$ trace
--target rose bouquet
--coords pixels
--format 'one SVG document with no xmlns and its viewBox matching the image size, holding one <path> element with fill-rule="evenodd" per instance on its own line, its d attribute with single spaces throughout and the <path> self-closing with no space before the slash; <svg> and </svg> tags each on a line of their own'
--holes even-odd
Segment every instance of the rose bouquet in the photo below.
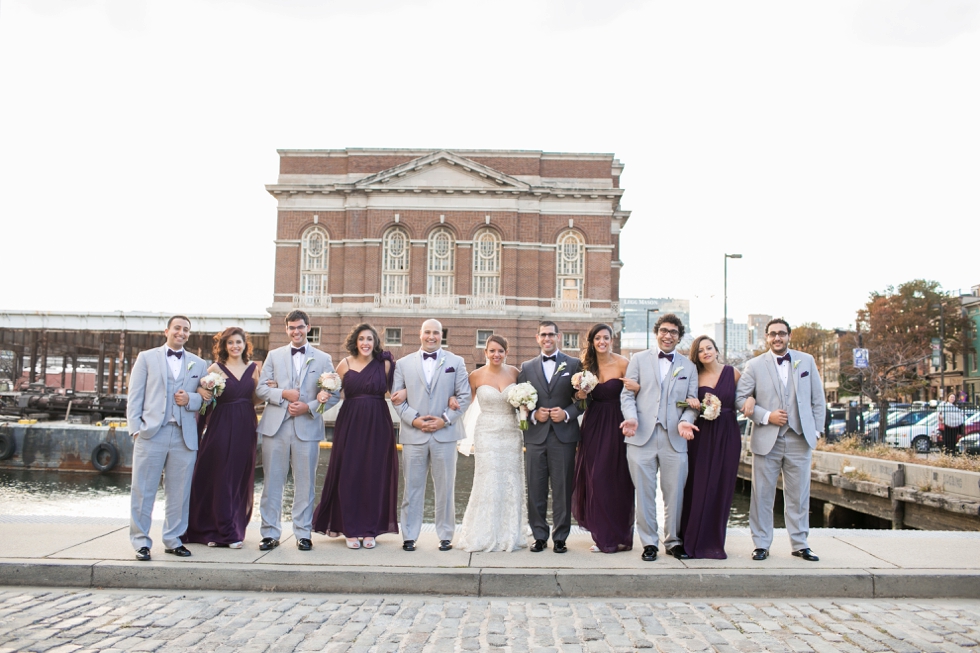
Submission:
<svg viewBox="0 0 980 653">
<path fill-rule="evenodd" d="M 538 399 L 537 392 L 530 383 L 525 382 L 516 385 L 512 387 L 508 394 L 507 400 L 511 405 L 519 410 L 519 426 L 520 430 L 525 431 L 529 428 L 528 417 L 530 412 L 535 409 Z"/>
<path fill-rule="evenodd" d="M 584 371 L 573 375 L 571 381 L 573 388 L 583 391 L 587 394 L 591 393 L 594 388 L 598 385 L 598 379 L 594 374 L 589 371 Z M 585 410 L 587 403 L 587 399 L 583 399 L 579 401 L 579 409 Z"/>
<path fill-rule="evenodd" d="M 216 404 L 216 398 L 222 394 L 226 385 L 226 377 L 219 372 L 212 372 L 202 377 L 199 383 L 200 386 L 212 392 L 212 397 L 210 401 L 201 403 L 200 414 L 204 415 L 209 405 Z"/>
<path fill-rule="evenodd" d="M 320 388 L 330 393 L 334 393 L 340 390 L 342 385 L 342 381 L 340 376 L 334 372 L 325 372 L 318 378 L 317 385 Z M 317 414 L 322 414 L 325 410 L 326 404 L 321 404 L 316 410 Z"/>
<path fill-rule="evenodd" d="M 707 421 L 713 421 L 720 415 L 721 405 L 720 399 L 711 393 L 706 393 L 703 401 L 701 402 L 700 411 L 701 416 Z M 688 402 L 684 401 L 676 403 L 678 407 L 686 408 L 690 408 Z"/>
</svg>

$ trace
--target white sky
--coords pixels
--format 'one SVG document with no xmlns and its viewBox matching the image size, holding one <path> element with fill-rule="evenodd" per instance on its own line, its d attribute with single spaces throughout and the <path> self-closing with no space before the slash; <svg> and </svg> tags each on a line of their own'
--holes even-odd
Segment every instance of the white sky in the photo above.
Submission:
<svg viewBox="0 0 980 653">
<path fill-rule="evenodd" d="M 693 331 L 721 317 L 723 253 L 744 254 L 729 264 L 729 315 L 741 322 L 749 312 L 782 315 L 791 321 L 846 327 L 871 291 L 923 276 L 954 290 L 980 283 L 976 254 L 980 226 L 980 0 L 887 0 L 788 2 L 613 0 L 503 0 L 498 2 L 269 0 L 2 0 L 0 10 L 0 309 L 260 313 L 272 302 L 276 202 L 263 188 L 277 179 L 277 148 L 407 147 L 507 148 L 614 153 L 625 165 L 623 207 L 634 212 L 623 235 L 621 296 L 690 298 Z"/>
</svg>

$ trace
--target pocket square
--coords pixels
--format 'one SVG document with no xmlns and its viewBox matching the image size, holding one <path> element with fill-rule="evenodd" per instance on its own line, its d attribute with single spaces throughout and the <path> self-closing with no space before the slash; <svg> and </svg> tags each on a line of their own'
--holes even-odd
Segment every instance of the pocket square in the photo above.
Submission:
<svg viewBox="0 0 980 653">
<path fill-rule="evenodd" d="M 683 376 L 685 377 L 680 377 L 676 380 L 680 381 L 683 380 L 685 380 L 689 377 Z"/>
<path fill-rule="evenodd" d="M 455 369 L 454 367 L 450 367 L 445 370 L 445 373 L 455 373 Z"/>
<path fill-rule="evenodd" d="M 801 378 L 805 377 L 809 375 L 809 373 L 808 371 L 804 371 L 801 375 Z"/>
<path fill-rule="evenodd" d="M 569 376 L 570 373 L 568 372 L 566 372 L 562 374 L 562 377 L 565 377 Z"/>
<path fill-rule="evenodd" d="M 199 376 L 197 375 L 192 375 L 191 378 L 194 379 L 199 378 Z"/>
</svg>

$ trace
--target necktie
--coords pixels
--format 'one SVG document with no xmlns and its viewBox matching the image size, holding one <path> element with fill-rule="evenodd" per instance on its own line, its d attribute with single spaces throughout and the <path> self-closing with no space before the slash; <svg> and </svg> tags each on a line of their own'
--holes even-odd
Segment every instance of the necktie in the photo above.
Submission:
<svg viewBox="0 0 980 653">
<path fill-rule="evenodd" d="M 777 357 L 777 365 L 781 365 L 784 361 L 788 363 L 792 361 L 791 360 L 790 354 L 787 353 L 786 355 L 779 357 Z"/>
<path fill-rule="evenodd" d="M 436 352 L 428 353 L 423 352 L 423 359 L 430 359 L 434 360 L 438 357 Z"/>
<path fill-rule="evenodd" d="M 305 354 L 306 349 L 305 345 L 301 347 L 297 348 L 291 348 L 291 355 L 296 355 L 297 353 L 301 354 Z"/>
<path fill-rule="evenodd" d="M 671 363 L 673 360 L 674 355 L 673 353 L 669 354 L 663 353 L 665 352 L 660 351 L 658 357 L 662 359 L 668 359 Z"/>
<path fill-rule="evenodd" d="M 551 356 L 544 356 L 543 359 L 544 362 L 549 361 L 557 361 L 557 355 L 553 355 Z"/>
<path fill-rule="evenodd" d="M 182 356 L 183 352 L 184 351 L 176 351 L 168 349 L 167 355 L 168 357 L 173 356 L 180 360 Z"/>
</svg>

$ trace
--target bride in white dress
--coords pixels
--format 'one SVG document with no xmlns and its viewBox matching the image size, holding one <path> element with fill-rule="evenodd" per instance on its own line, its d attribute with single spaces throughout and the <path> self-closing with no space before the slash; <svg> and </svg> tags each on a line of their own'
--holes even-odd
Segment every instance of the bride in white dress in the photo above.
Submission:
<svg viewBox="0 0 980 653">
<path fill-rule="evenodd" d="M 468 456 L 472 444 L 475 457 L 475 471 L 472 490 L 464 516 L 458 546 L 469 552 L 513 551 L 527 546 L 528 528 L 522 433 L 519 429 L 515 409 L 506 401 L 509 390 L 517 381 L 519 369 L 506 364 L 507 340 L 498 335 L 489 337 L 486 347 L 487 365 L 472 372 L 469 377 L 474 400 L 464 420 L 468 438 L 461 443 L 461 451 Z"/>
</svg>

